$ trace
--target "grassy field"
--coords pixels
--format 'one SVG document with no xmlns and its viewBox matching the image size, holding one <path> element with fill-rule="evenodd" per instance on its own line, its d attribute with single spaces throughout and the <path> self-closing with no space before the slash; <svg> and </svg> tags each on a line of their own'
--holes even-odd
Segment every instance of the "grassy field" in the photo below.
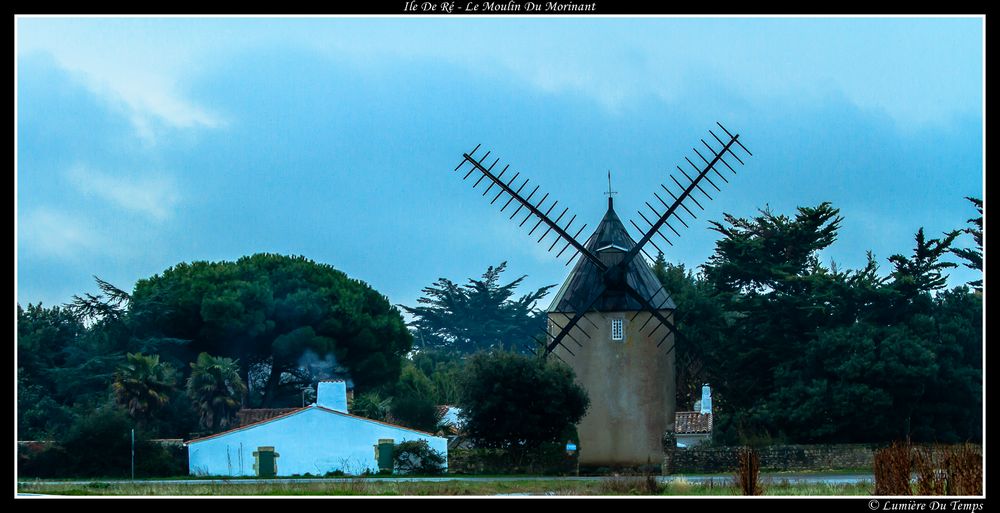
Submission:
<svg viewBox="0 0 1000 513">
<path fill-rule="evenodd" d="M 737 496 L 737 489 L 730 483 L 721 484 L 717 482 L 711 484 L 691 483 L 680 479 L 664 484 L 640 476 L 636 477 L 620 477 L 597 481 L 576 481 L 545 479 L 514 481 L 469 481 L 413 482 L 374 481 L 361 478 L 332 482 L 244 483 L 237 481 L 222 483 L 110 483 L 96 482 L 88 484 L 51 483 L 39 484 L 22 483 L 17 487 L 20 493 L 60 495 L 129 495 L 146 496 L 217 495 L 240 496 L 296 495 L 301 496 L 443 496 L 549 495 L 590 496 L 629 495 L 697 496 Z M 791 483 L 779 481 L 765 484 L 765 495 L 828 496 L 864 496 L 873 494 L 872 483 L 841 485 Z"/>
</svg>

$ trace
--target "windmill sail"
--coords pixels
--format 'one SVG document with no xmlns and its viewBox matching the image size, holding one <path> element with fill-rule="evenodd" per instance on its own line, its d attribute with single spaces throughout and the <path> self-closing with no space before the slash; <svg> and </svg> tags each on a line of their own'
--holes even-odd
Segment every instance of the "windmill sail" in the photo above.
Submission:
<svg viewBox="0 0 1000 513">
<path fill-rule="evenodd" d="M 508 207 L 514 207 L 509 219 L 524 215 L 518 226 L 523 226 L 531 220 L 535 220 L 529 234 L 533 234 L 543 224 L 547 226 L 537 242 L 541 243 L 550 233 L 554 233 L 554 239 L 548 249 L 550 253 L 556 246 L 562 246 L 557 258 L 572 246 L 575 250 L 570 256 L 567 263 L 571 262 L 584 248 L 576 239 L 586 228 L 585 224 L 577 228 L 572 226 L 576 219 L 575 215 L 567 217 L 568 207 L 558 208 L 558 201 L 554 200 L 547 204 L 549 193 L 539 193 L 539 186 L 529 187 L 530 180 L 526 178 L 521 182 L 519 172 L 512 173 L 505 178 L 510 165 L 505 165 L 500 171 L 495 173 L 494 169 L 500 161 L 496 157 L 487 167 L 483 164 L 489 162 L 490 150 L 478 158 L 474 157 L 482 145 L 478 145 L 470 152 L 464 153 L 462 161 L 454 168 L 457 173 L 467 167 L 463 180 L 476 173 L 480 175 L 473 185 L 474 189 L 486 179 L 489 184 L 483 192 L 484 196 L 495 190 L 491 205 L 507 197 L 500 211 L 504 212 Z M 554 212 L 558 213 L 554 221 L 551 216 Z M 571 229 L 577 230 L 575 234 L 570 234 Z"/>
<path fill-rule="evenodd" d="M 580 461 L 592 466 L 638 466 L 663 457 L 663 434 L 674 428 L 676 383 L 674 341 L 684 339 L 674 326 L 675 303 L 651 270 L 649 252 L 672 248 L 708 201 L 713 201 L 750 153 L 736 135 L 720 124 L 698 143 L 638 211 L 638 219 L 629 222 L 641 237 L 634 239 L 614 210 L 610 182 L 608 211 L 587 240 L 579 242 L 585 227 L 575 228 L 576 217 L 547 194 L 478 147 L 464 155 L 456 169 L 476 187 L 483 185 L 481 193 L 540 242 L 547 242 L 549 251 L 560 248 L 557 258 L 571 249 L 569 263 L 576 262 L 547 310 L 548 328 L 536 341 L 538 352 L 567 363 L 591 397 L 591 407 L 577 427 L 581 446 Z"/>
<path fill-rule="evenodd" d="M 589 311 L 634 311 L 633 320 L 641 311 L 650 313 L 641 329 L 656 321 L 648 335 L 666 331 L 656 346 L 662 345 L 676 330 L 667 313 L 676 307 L 653 273 L 646 259 L 636 257 L 641 253 L 652 260 L 645 248 L 647 244 L 663 252 L 653 239 L 657 237 L 671 247 L 681 234 L 679 227 L 690 227 L 684 215 L 697 220 L 693 207 L 704 211 L 702 201 L 714 199 L 709 190 L 721 192 L 720 184 L 728 184 L 729 180 L 719 168 L 720 164 L 732 174 L 737 174 L 728 157 L 740 165 L 745 163 L 733 149 L 752 155 L 739 139 L 721 124 L 717 124 L 724 137 L 709 129 L 714 144 L 700 138 L 703 148 L 693 147 L 694 155 L 683 158 L 691 172 L 677 165 L 678 173 L 669 175 L 670 182 L 659 185 L 669 200 L 654 191 L 655 203 L 644 202 L 649 212 L 640 209 L 637 214 L 648 227 L 644 231 L 634 220 L 629 223 L 643 235 L 637 242 L 631 237 L 613 209 L 613 201 L 609 195 L 609 210 L 591 237 L 582 245 L 577 239 L 587 225 L 574 228 L 575 215 L 568 215 L 568 209 L 523 179 L 507 165 L 498 171 L 499 158 L 490 159 L 490 150 L 477 157 L 481 144 L 465 154 L 454 170 L 464 172 L 463 180 L 476 174 L 473 189 L 486 182 L 483 196 L 492 195 L 491 205 L 503 199 L 502 212 L 513 206 L 510 220 L 523 216 L 518 226 L 532 225 L 528 232 L 531 236 L 542 227 L 539 243 L 554 233 L 548 251 L 561 246 L 556 258 L 572 247 L 567 266 L 578 254 L 584 258 L 579 259 L 548 309 L 550 314 L 565 314 L 569 317 L 564 324 L 558 324 L 558 333 L 538 342 L 547 355 L 561 345 L 571 355 L 575 354 L 563 343 L 568 339 L 582 347 L 581 338 L 591 338 L 581 324 Z"/>
</svg>

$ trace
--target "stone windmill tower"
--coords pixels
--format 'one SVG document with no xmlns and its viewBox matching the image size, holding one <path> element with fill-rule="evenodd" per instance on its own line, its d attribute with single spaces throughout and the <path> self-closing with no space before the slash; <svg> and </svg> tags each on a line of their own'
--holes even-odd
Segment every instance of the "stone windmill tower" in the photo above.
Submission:
<svg viewBox="0 0 1000 513">
<path fill-rule="evenodd" d="M 659 463 L 662 458 L 662 434 L 673 427 L 675 400 L 674 352 L 662 348 L 660 342 L 673 346 L 673 335 L 666 324 L 656 322 L 656 317 L 643 306 L 652 304 L 658 315 L 670 321 L 676 306 L 644 258 L 634 258 L 622 268 L 630 291 L 610 284 L 578 323 L 585 333 L 579 344 L 557 345 L 551 352 L 574 368 L 578 381 L 587 389 L 591 402 L 589 411 L 578 427 L 581 464 L 600 466 L 615 466 Z M 599 284 L 604 283 L 604 275 L 599 267 L 582 258 L 576 264 L 548 309 L 549 335 L 553 340 L 577 313 L 577 305 L 586 304 Z M 619 264 L 635 245 L 613 208 L 613 200 L 609 198 L 607 212 L 584 247 L 592 253 L 609 269 Z M 650 325 L 658 329 L 647 330 Z"/>
<path fill-rule="evenodd" d="M 662 252 L 653 240 L 654 234 L 670 245 L 680 234 L 676 226 L 689 226 L 681 214 L 697 217 L 686 204 L 688 200 L 703 209 L 695 193 L 712 200 L 705 187 L 721 190 L 715 180 L 728 183 L 726 176 L 715 167 L 720 163 L 735 175 L 727 157 L 743 165 L 733 146 L 751 155 L 735 135 L 719 124 L 725 138 L 709 131 L 718 148 L 701 139 L 704 149 L 692 149 L 703 164 L 699 166 L 685 157 L 693 172 L 677 167 L 681 180 L 670 174 L 673 184 L 660 186 L 671 198 L 670 203 L 654 192 L 662 208 L 647 203 L 653 222 L 641 210 L 637 213 L 648 226 L 644 231 L 634 222 L 629 222 L 642 236 L 636 242 L 616 214 L 610 189 L 607 213 L 583 245 L 578 240 L 586 225 L 569 234 L 576 215 L 563 222 L 569 208 L 551 218 L 558 204 L 546 194 L 535 200 L 539 187 L 529 188 L 527 179 L 519 183 L 520 172 L 507 175 L 509 164 L 495 174 L 498 158 L 489 163 L 489 151 L 476 159 L 480 146 L 465 154 L 456 171 L 469 164 L 464 180 L 475 173 L 480 175 L 472 187 L 488 180 L 483 196 L 493 193 L 491 205 L 507 196 L 501 212 L 516 203 L 511 219 L 523 213 L 520 227 L 533 220 L 529 235 L 546 226 L 538 241 L 555 234 L 549 252 L 562 243 L 556 259 L 573 247 L 567 265 L 580 256 L 548 310 L 549 325 L 544 339 L 536 341 L 544 355 L 557 357 L 571 366 L 592 400 L 590 409 L 578 427 L 581 465 L 625 466 L 661 463 L 663 455 L 662 439 L 665 431 L 673 429 L 675 406 L 674 340 L 677 335 L 673 321 L 674 303 L 653 273 L 647 260 L 652 260 L 644 249 L 648 243 Z"/>
</svg>

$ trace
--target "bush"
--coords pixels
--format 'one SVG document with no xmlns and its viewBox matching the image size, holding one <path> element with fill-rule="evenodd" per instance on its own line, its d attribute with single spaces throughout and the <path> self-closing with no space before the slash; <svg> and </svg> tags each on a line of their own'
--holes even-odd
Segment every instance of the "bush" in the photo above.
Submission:
<svg viewBox="0 0 1000 513">
<path fill-rule="evenodd" d="M 480 447 L 504 449 L 520 458 L 547 443 L 563 443 L 571 437 L 575 425 L 584 415 L 589 405 L 589 399 L 585 390 L 576 383 L 572 369 L 551 359 L 547 361 L 508 353 L 480 353 L 468 360 L 463 374 L 460 406 L 467 434 Z"/>
<path fill-rule="evenodd" d="M 601 495 L 661 495 L 666 490 L 666 486 L 658 481 L 656 476 L 650 473 L 615 475 L 601 481 L 598 487 L 600 491 Z"/>
<path fill-rule="evenodd" d="M 56 444 L 48 444 L 40 449 L 30 449 L 19 444 L 18 465 L 18 475 L 26 477 L 41 477 L 45 478 L 60 477 L 68 477 L 66 466 L 67 455 L 65 449 Z"/>
<path fill-rule="evenodd" d="M 39 477 L 109 477 L 126 478 L 131 475 L 132 455 L 131 434 L 132 424 L 124 412 L 117 408 L 106 407 L 79 418 L 71 427 L 65 438 L 36 451 L 19 451 L 19 473 L 24 476 Z M 148 440 L 142 432 L 137 432 L 135 447 L 135 477 L 166 477 L 188 474 L 187 451 L 182 445 L 169 446 Z"/>
<path fill-rule="evenodd" d="M 133 426 L 125 412 L 118 408 L 104 407 L 90 414 L 79 418 L 70 429 L 65 439 L 60 442 L 68 455 L 65 462 L 68 473 L 75 476 L 100 477 L 129 477 L 131 466 L 131 430 Z"/>
<path fill-rule="evenodd" d="M 946 453 L 946 473 L 948 481 L 947 494 L 952 495 L 983 495 L 983 463 L 981 446 L 966 443 L 961 445 L 950 447 Z"/>
<path fill-rule="evenodd" d="M 435 432 L 439 419 L 437 408 L 431 399 L 412 394 L 394 397 L 392 402 L 391 415 L 400 425 L 427 432 Z"/>
<path fill-rule="evenodd" d="M 910 478 L 913 467 L 913 461 L 910 444 L 903 442 L 895 442 L 889 446 L 878 450 L 874 453 L 874 463 L 873 467 L 875 480 L 875 495 L 912 495 L 912 489 L 910 483 Z"/>
<path fill-rule="evenodd" d="M 912 456 L 917 478 L 916 488 L 918 495 L 982 495 L 982 459 L 979 447 L 969 444 L 948 446 L 944 445 L 929 446 L 913 450 Z"/>
<path fill-rule="evenodd" d="M 760 471 L 760 457 L 758 451 L 749 447 L 743 447 L 738 452 L 738 459 L 739 463 L 737 472 L 735 476 L 735 482 L 737 487 L 743 495 L 763 495 L 763 489 L 760 483 L 759 477 Z"/>
<path fill-rule="evenodd" d="M 417 440 L 404 442 L 394 445 L 393 456 L 394 470 L 399 473 L 432 474 L 439 474 L 443 473 L 446 460 L 442 453 L 431 448 L 426 440 Z"/>
<path fill-rule="evenodd" d="M 189 473 L 186 447 L 180 444 L 174 444 L 168 445 L 158 442 L 137 439 L 136 443 L 135 466 L 136 477 L 162 477 L 183 476 Z"/>
<path fill-rule="evenodd" d="M 522 474 L 567 475 L 574 474 L 577 469 L 578 453 L 571 455 L 566 454 L 564 443 L 546 443 L 530 451 L 513 453 L 505 449 L 475 448 L 451 449 L 448 455 L 448 473 L 481 474 Z"/>
</svg>

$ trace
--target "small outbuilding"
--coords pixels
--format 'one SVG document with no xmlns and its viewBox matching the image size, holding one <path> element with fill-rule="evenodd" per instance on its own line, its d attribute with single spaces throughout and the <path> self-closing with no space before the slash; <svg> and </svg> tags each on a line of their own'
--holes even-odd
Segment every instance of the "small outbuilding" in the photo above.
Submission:
<svg viewBox="0 0 1000 513">
<path fill-rule="evenodd" d="M 697 411 L 692 411 L 688 412 L 677 412 L 675 415 L 675 432 L 677 447 L 682 449 L 696 446 L 711 440 L 713 425 L 712 413 L 701 413 Z"/>
<path fill-rule="evenodd" d="M 209 436 L 188 441 L 189 471 L 191 475 L 273 477 L 311 474 L 322 475 L 338 471 L 353 475 L 392 468 L 392 445 L 407 441 L 425 440 L 430 448 L 447 457 L 447 439 L 429 433 L 348 414 L 346 384 L 341 380 L 319 382 L 316 403 L 280 415 Z"/>
<path fill-rule="evenodd" d="M 711 394 L 711 390 L 708 384 L 702 386 L 702 398 L 694 404 L 694 411 L 676 412 L 675 417 L 675 431 L 677 448 L 689 448 L 706 442 L 711 439 L 713 428 L 713 420 Z"/>
</svg>

